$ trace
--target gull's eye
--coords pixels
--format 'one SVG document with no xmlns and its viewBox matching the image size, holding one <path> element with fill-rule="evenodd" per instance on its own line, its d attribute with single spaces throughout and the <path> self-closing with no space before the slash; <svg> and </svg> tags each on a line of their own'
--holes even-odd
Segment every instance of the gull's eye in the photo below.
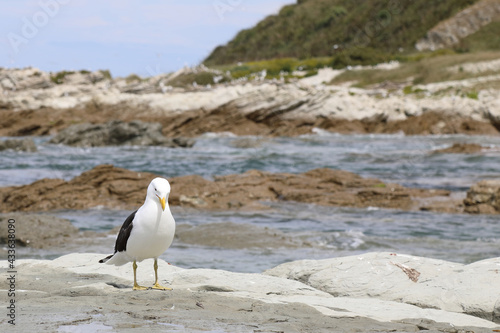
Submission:
<svg viewBox="0 0 500 333">
<path fill-rule="evenodd" d="M 154 190 L 157 191 L 156 187 Z"/>
</svg>

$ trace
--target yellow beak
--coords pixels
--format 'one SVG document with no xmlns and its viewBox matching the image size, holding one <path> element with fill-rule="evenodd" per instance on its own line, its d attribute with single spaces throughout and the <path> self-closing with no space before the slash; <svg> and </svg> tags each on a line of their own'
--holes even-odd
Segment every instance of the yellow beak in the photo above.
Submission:
<svg viewBox="0 0 500 333">
<path fill-rule="evenodd" d="M 166 204 L 166 197 L 162 197 L 164 198 L 159 198 L 162 208 L 163 212 L 165 210 Z"/>
</svg>

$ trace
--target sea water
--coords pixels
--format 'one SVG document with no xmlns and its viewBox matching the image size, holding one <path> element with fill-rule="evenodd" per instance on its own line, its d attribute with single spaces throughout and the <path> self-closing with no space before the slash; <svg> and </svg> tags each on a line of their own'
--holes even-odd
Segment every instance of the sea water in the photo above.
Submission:
<svg viewBox="0 0 500 333">
<path fill-rule="evenodd" d="M 207 134 L 198 138 L 194 147 L 186 149 L 157 147 L 112 147 L 78 148 L 48 144 L 48 137 L 34 138 L 39 152 L 29 153 L 6 151 L 0 153 L 0 186 L 23 185 L 44 178 L 62 178 L 68 180 L 98 165 L 106 163 L 131 170 L 156 173 L 168 178 L 185 175 L 197 174 L 209 179 L 216 175 L 237 174 L 253 169 L 274 172 L 300 173 L 316 168 L 334 168 L 353 172 L 365 177 L 373 177 L 411 187 L 450 190 L 462 196 L 469 187 L 480 180 L 500 178 L 500 138 L 493 137 L 453 135 L 441 136 L 368 135 L 346 135 L 332 134 L 318 130 L 315 134 L 292 138 L 238 137 L 228 134 Z M 427 212 L 409 212 L 371 207 L 365 209 L 330 207 L 285 202 L 267 203 L 269 209 L 256 212 L 224 211 L 213 212 L 171 207 L 177 222 L 194 225 L 222 222 L 244 223 L 281 230 L 291 237 L 302 240 L 314 246 L 299 248 L 269 248 L 231 249 L 175 243 L 161 258 L 179 266 L 189 268 L 198 267 L 223 269 L 245 272 L 258 272 L 288 261 L 302 259 L 315 259 L 360 254 L 373 251 L 385 251 L 431 257 L 464 263 L 500 256 L 500 217 L 493 215 L 448 214 Z M 130 212 L 107 209 L 90 209 L 81 211 L 60 211 L 51 213 L 68 219 L 81 230 L 106 232 L 121 224 Z M 32 258 L 53 258 L 70 251 L 111 253 L 115 236 L 109 236 L 101 242 L 92 242 L 84 249 L 72 248 L 40 250 L 24 249 L 21 255 Z M 479 154 L 434 154 L 433 150 L 464 142 L 480 144 L 490 149 Z"/>
</svg>

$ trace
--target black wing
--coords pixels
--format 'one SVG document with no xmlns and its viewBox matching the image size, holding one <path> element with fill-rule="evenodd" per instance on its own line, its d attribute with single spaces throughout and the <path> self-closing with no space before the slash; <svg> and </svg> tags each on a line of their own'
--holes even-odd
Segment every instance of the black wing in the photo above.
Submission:
<svg viewBox="0 0 500 333">
<path fill-rule="evenodd" d="M 136 210 L 129 216 L 127 218 L 124 222 L 121 228 L 116 241 L 115 246 L 115 253 L 125 251 L 126 249 L 127 242 L 133 227 L 132 221 L 134 220 L 137 210 Z"/>
</svg>

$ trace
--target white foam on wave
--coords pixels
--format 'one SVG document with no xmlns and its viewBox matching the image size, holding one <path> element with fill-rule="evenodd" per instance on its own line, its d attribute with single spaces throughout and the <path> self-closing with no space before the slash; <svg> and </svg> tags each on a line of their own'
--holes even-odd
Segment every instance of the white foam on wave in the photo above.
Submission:
<svg viewBox="0 0 500 333">
<path fill-rule="evenodd" d="M 207 132 L 200 136 L 202 138 L 229 138 L 238 137 L 234 133 L 227 131 L 223 132 Z"/>
<path fill-rule="evenodd" d="M 331 132 L 326 130 L 314 127 L 311 131 L 313 133 L 320 136 L 332 136 L 334 133 Z"/>
</svg>

